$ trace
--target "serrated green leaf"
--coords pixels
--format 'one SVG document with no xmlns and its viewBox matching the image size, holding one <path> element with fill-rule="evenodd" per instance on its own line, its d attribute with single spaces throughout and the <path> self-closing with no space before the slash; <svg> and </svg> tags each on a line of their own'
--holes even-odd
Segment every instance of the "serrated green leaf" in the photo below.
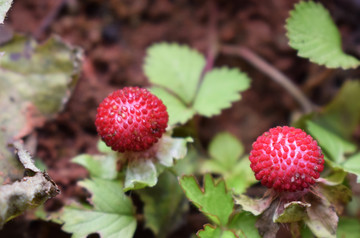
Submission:
<svg viewBox="0 0 360 238">
<path fill-rule="evenodd" d="M 337 237 L 342 238 L 358 238 L 358 237 L 360 233 L 360 221 L 357 219 L 342 217 L 339 220 L 337 232 Z"/>
<path fill-rule="evenodd" d="M 228 230 L 222 230 L 222 229 L 218 227 L 214 227 L 210 225 L 205 225 L 203 230 L 198 231 L 197 236 L 200 238 L 237 238 L 235 234 L 232 231 Z"/>
<path fill-rule="evenodd" d="M 6 14 L 10 8 L 12 4 L 13 0 L 0 0 L 0 24 L 3 24 L 4 22 L 4 21 Z"/>
<path fill-rule="evenodd" d="M 153 231 L 158 238 L 166 237 L 167 234 L 180 225 L 183 218 L 184 214 L 188 209 L 188 204 L 185 196 L 179 185 L 177 180 L 174 175 L 169 172 L 164 172 L 159 178 L 159 180 L 155 187 L 138 190 L 141 199 L 144 203 L 144 207 L 145 225 Z"/>
<path fill-rule="evenodd" d="M 248 212 L 242 212 L 235 215 L 234 215 L 229 223 L 228 228 L 234 230 L 236 234 L 239 238 L 261 238 L 258 231 L 255 226 L 257 219 L 257 217 Z"/>
<path fill-rule="evenodd" d="M 250 80 L 246 74 L 241 72 L 235 68 L 231 69 L 225 67 L 217 69 L 214 69 L 206 73 L 202 82 L 200 88 L 193 105 L 195 111 L 201 115 L 209 117 L 216 115 L 220 113 L 222 109 L 229 108 L 232 102 L 239 100 L 241 98 L 240 93 L 248 88 L 250 84 Z"/>
<path fill-rule="evenodd" d="M 136 228 L 135 212 L 131 201 L 122 191 L 122 187 L 120 181 L 114 181 L 95 178 L 91 180 L 86 180 L 79 183 L 92 194 L 91 200 L 93 205 L 93 209 L 89 209 L 72 206 L 65 207 L 61 218 L 64 222 L 62 229 L 67 232 L 73 233 L 72 238 L 84 238 L 93 233 L 98 233 L 100 237 L 113 238 L 119 237 L 128 238 L 132 238 Z"/>
<path fill-rule="evenodd" d="M 223 164 L 225 168 L 229 169 L 235 164 L 239 157 L 243 154 L 244 150 L 244 148 L 240 141 L 234 136 L 232 134 L 225 132 L 216 135 L 211 142 L 209 146 L 209 153 L 211 157 Z"/>
<path fill-rule="evenodd" d="M 319 143 L 323 150 L 325 150 L 329 155 L 332 160 L 338 163 L 339 163 L 343 162 L 345 158 L 344 155 L 346 153 L 350 153 L 355 152 L 356 148 L 356 146 L 350 142 L 347 141 L 341 138 L 328 130 L 327 130 L 319 125 L 309 120 L 306 124 L 309 132 Z"/>
<path fill-rule="evenodd" d="M 189 200 L 193 202 L 200 210 L 202 212 L 209 217 L 210 220 L 219 225 L 223 226 L 227 224 L 229 217 L 233 211 L 234 203 L 232 196 L 226 189 L 225 182 L 220 180 L 216 185 L 210 174 L 205 174 L 204 179 L 203 188 L 200 187 L 196 180 L 193 176 L 184 176 L 179 180 L 180 184 Z"/>
<path fill-rule="evenodd" d="M 180 97 L 182 101 L 188 104 L 193 101 L 201 74 L 205 65 L 205 59 L 200 53 L 184 45 L 164 43 L 159 43 L 148 48 L 145 60 L 144 70 L 151 83 L 164 87 L 173 92 Z"/>
<path fill-rule="evenodd" d="M 359 67 L 360 62 L 356 58 L 343 52 L 341 42 L 341 36 L 337 27 L 333 21 L 329 13 L 320 3 L 316 3 L 312 1 L 303 1 L 295 5 L 295 10 L 290 12 L 290 16 L 287 20 L 286 27 L 290 46 L 297 50 L 299 56 L 304 57 L 317 64 L 324 65 L 329 68 L 336 68 L 340 67 L 344 69 Z"/>
<path fill-rule="evenodd" d="M 194 116 L 195 112 L 192 108 L 185 105 L 180 99 L 166 91 L 166 90 L 159 87 L 151 87 L 151 92 L 160 98 L 166 106 L 167 107 L 167 111 L 169 115 L 169 125 L 174 125 L 178 123 L 183 124 L 184 124 L 190 119 Z"/>
<path fill-rule="evenodd" d="M 84 154 L 76 156 L 72 160 L 72 162 L 76 163 L 83 166 L 84 167 L 89 171 L 91 177 L 94 177 L 106 179 L 114 179 L 117 177 L 116 162 L 116 157 L 109 155 L 95 155 Z"/>
<path fill-rule="evenodd" d="M 141 158 L 133 161 L 129 161 L 126 171 L 125 180 L 124 191 L 139 189 L 146 187 L 152 187 L 156 185 L 157 181 L 158 174 L 154 162 L 149 159 L 145 158 Z"/>
<path fill-rule="evenodd" d="M 357 183 L 360 183 L 360 153 L 356 153 L 358 154 L 353 155 L 346 160 L 342 165 L 342 166 L 346 171 L 354 174 L 357 175 Z"/>
</svg>

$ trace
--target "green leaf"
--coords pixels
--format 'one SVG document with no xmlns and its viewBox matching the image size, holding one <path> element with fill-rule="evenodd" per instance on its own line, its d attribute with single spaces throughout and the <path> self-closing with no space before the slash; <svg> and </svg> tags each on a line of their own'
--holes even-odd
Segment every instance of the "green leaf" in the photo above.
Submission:
<svg viewBox="0 0 360 238">
<path fill-rule="evenodd" d="M 113 238 L 117 237 L 128 238 L 132 238 L 136 228 L 135 212 L 131 201 L 128 197 L 124 195 L 123 190 L 119 181 L 114 181 L 97 178 L 93 178 L 92 180 L 86 180 L 81 182 L 80 185 L 86 188 L 92 194 L 91 201 L 94 207 L 90 209 L 74 206 L 66 206 L 61 217 L 64 222 L 62 229 L 67 232 L 73 233 L 72 238 L 84 238 L 93 233 L 98 233 L 102 237 Z"/>
<path fill-rule="evenodd" d="M 356 153 L 358 154 L 353 155 L 346 160 L 342 165 L 342 166 L 346 171 L 354 174 L 357 175 L 357 183 L 360 183 L 360 153 Z"/>
<path fill-rule="evenodd" d="M 204 57 L 198 52 L 183 45 L 164 43 L 160 43 L 152 46 L 147 50 L 147 55 L 145 59 L 144 71 L 150 82 L 156 85 L 161 86 L 171 91 L 180 97 L 183 102 L 189 105 L 194 99 L 197 88 L 205 63 Z"/>
<path fill-rule="evenodd" d="M 290 46 L 297 50 L 299 56 L 304 57 L 317 64 L 324 65 L 329 68 L 336 68 L 340 67 L 344 69 L 359 67 L 359 62 L 355 57 L 345 54 L 342 49 L 341 36 L 329 13 L 320 3 L 316 3 L 312 1 L 303 1 L 295 5 L 295 10 L 290 12 L 290 16 L 287 20 L 286 27 Z"/>
<path fill-rule="evenodd" d="M 359 236 L 360 232 L 360 221 L 357 219 L 343 217 L 339 219 L 339 220 L 337 232 L 337 237 L 342 238 L 356 238 Z"/>
<path fill-rule="evenodd" d="M 319 116 L 315 117 L 313 121 L 317 123 L 330 130 L 336 134 L 346 139 L 351 139 L 354 132 L 359 123 L 360 119 L 360 83 L 358 80 L 350 81 L 350 80 L 345 82 L 333 100 L 324 108 Z"/>
<path fill-rule="evenodd" d="M 194 110 L 200 114 L 205 116 L 210 117 L 214 115 L 220 114 L 221 110 L 230 107 L 232 102 L 239 100 L 241 98 L 240 93 L 248 88 L 250 84 L 250 80 L 247 75 L 241 72 L 235 68 L 231 69 L 224 67 L 219 69 L 214 69 L 206 73 L 202 82 L 198 93 L 194 102 Z"/>
<path fill-rule="evenodd" d="M 151 159 L 144 158 L 140 158 L 137 160 L 129 161 L 126 171 L 125 184 L 124 191 L 139 189 L 149 186 L 150 187 L 155 186 L 157 182 L 157 173 L 155 165 Z"/>
<path fill-rule="evenodd" d="M 144 203 L 144 207 L 145 225 L 149 228 L 155 233 L 156 237 L 161 238 L 166 237 L 166 235 L 181 224 L 184 214 L 188 209 L 188 204 L 185 196 L 179 185 L 177 180 L 175 176 L 169 172 L 164 172 L 159 178 L 159 180 L 155 187 L 151 188 L 142 189 L 137 191 L 139 194 L 141 199 Z"/>
<path fill-rule="evenodd" d="M 14 0 L 0 0 L 0 24 L 3 24 L 4 22 L 4 21 L 6 14 L 10 8 L 13 1 Z"/>
<path fill-rule="evenodd" d="M 317 124 L 311 121 L 309 121 L 305 124 L 307 124 L 307 128 L 310 134 L 316 138 L 322 148 L 323 149 L 327 152 L 332 160 L 338 163 L 343 162 L 345 158 L 344 155 L 346 153 L 350 153 L 355 152 L 356 148 L 357 147 L 353 144 L 343 139 Z"/>
<path fill-rule="evenodd" d="M 193 176 L 184 176 L 179 180 L 180 184 L 189 200 L 193 202 L 200 210 L 202 212 L 209 217 L 210 220 L 219 225 L 223 226 L 227 224 L 229 217 L 233 211 L 234 204 L 232 196 L 226 189 L 225 182 L 220 180 L 216 185 L 210 174 L 206 174 L 204 177 L 203 188 L 200 187 L 196 180 Z"/>
<path fill-rule="evenodd" d="M 210 156 L 220 163 L 224 165 L 223 167 L 229 169 L 235 164 L 239 157 L 243 154 L 244 150 L 244 148 L 240 141 L 234 136 L 233 135 L 229 133 L 224 132 L 216 135 L 209 145 L 209 152 Z"/>
<path fill-rule="evenodd" d="M 174 160 L 178 160 L 183 158 L 186 156 L 187 150 L 187 143 L 189 142 L 193 142 L 192 138 L 189 137 L 185 138 L 175 138 L 168 136 L 164 135 L 160 140 L 158 143 L 159 147 L 156 153 L 156 158 L 158 159 L 159 163 L 167 167 L 170 167 L 174 165 Z"/>
<path fill-rule="evenodd" d="M 261 238 L 258 231 L 255 227 L 256 221 L 257 221 L 257 217 L 248 212 L 242 212 L 234 215 L 229 223 L 228 228 L 234 230 L 236 234 L 239 238 Z"/>
<path fill-rule="evenodd" d="M 167 111 L 169 115 L 169 125 L 174 125 L 178 123 L 181 124 L 185 124 L 188 120 L 194 116 L 195 112 L 192 108 L 187 106 L 178 98 L 174 95 L 159 87 L 151 87 L 151 92 L 160 98 L 166 106 L 167 107 Z"/>
<path fill-rule="evenodd" d="M 200 238 L 237 238 L 235 234 L 231 231 L 227 230 L 223 230 L 218 227 L 214 227 L 210 225 L 205 225 L 203 230 L 198 231 L 197 236 Z"/>
<path fill-rule="evenodd" d="M 244 157 L 239 160 L 239 157 L 243 154 L 244 150 L 243 146 L 239 140 L 235 137 L 229 133 L 224 132 L 217 134 L 214 138 L 210 143 L 209 148 L 209 153 L 212 159 L 206 160 L 202 163 L 201 171 L 206 173 L 208 172 L 220 174 L 224 179 L 228 187 L 238 194 L 243 193 L 247 187 L 256 181 L 256 180 L 250 167 L 250 162 L 247 157 Z"/>
<path fill-rule="evenodd" d="M 83 166 L 84 167 L 89 171 L 91 177 L 96 177 L 106 179 L 115 179 L 117 176 L 116 163 L 116 159 L 114 156 L 108 155 L 95 155 L 83 154 L 73 158 L 72 161 L 73 162 Z"/>
</svg>

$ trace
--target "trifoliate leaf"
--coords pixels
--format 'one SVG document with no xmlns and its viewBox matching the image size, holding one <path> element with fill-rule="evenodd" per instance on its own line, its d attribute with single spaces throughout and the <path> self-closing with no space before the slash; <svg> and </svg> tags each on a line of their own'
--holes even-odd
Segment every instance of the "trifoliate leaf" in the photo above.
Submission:
<svg viewBox="0 0 360 238">
<path fill-rule="evenodd" d="M 342 166 L 346 171 L 354 174 L 357 175 L 357 183 L 360 183 L 360 153 L 355 153 L 357 154 L 353 155 L 346 160 L 342 165 Z"/>
<path fill-rule="evenodd" d="M 200 238 L 237 238 L 237 237 L 232 231 L 228 230 L 222 230 L 222 229 L 218 227 L 214 227 L 210 225 L 205 225 L 203 230 L 201 230 L 197 232 L 197 236 Z"/>
<path fill-rule="evenodd" d="M 85 167 L 89 172 L 91 177 L 94 177 L 106 179 L 115 179 L 117 176 L 116 163 L 116 159 L 114 156 L 108 155 L 97 155 L 81 154 L 83 155 L 79 155 L 72 159 L 72 162 L 79 164 Z"/>
<path fill-rule="evenodd" d="M 345 158 L 344 155 L 346 153 L 350 153 L 355 152 L 356 148 L 356 146 L 350 142 L 347 141 L 341 138 L 328 130 L 327 130 L 319 125 L 311 121 L 309 121 L 305 124 L 307 124 L 307 128 L 309 132 L 319 143 L 322 149 L 326 151 L 329 155 L 332 160 L 338 163 L 339 163 L 343 162 Z"/>
<path fill-rule="evenodd" d="M 125 191 L 139 189 L 149 186 L 150 187 L 155 186 L 157 182 L 157 173 L 155 165 L 151 159 L 145 158 L 139 158 L 141 159 L 131 161 L 130 160 L 126 169 L 125 182 L 124 192 Z"/>
<path fill-rule="evenodd" d="M 342 238 L 356 238 L 359 236 L 360 232 L 360 221 L 357 219 L 342 217 L 339 220 L 337 232 L 337 237 Z"/>
<path fill-rule="evenodd" d="M 257 181 L 256 180 L 250 167 L 250 162 L 246 156 L 240 159 L 238 158 L 243 154 L 244 150 L 243 146 L 238 139 L 229 133 L 219 133 L 211 142 L 209 146 L 209 153 L 211 157 L 210 159 L 206 160 L 202 163 L 201 171 L 206 172 L 216 173 L 222 175 L 229 189 L 232 189 L 235 193 L 239 194 L 244 192 L 248 186 Z"/>
<path fill-rule="evenodd" d="M 194 99 L 197 88 L 205 63 L 204 57 L 198 52 L 183 45 L 164 43 L 160 43 L 152 46 L 147 50 L 147 55 L 145 59 L 144 71 L 150 82 L 156 85 L 161 86 L 171 91 L 180 97 L 185 104 L 190 104 Z"/>
<path fill-rule="evenodd" d="M 232 102 L 239 100 L 241 98 L 240 93 L 248 88 L 250 84 L 250 80 L 247 75 L 241 72 L 235 68 L 231 69 L 224 67 L 219 69 L 214 69 L 206 73 L 202 82 L 194 103 L 194 110 L 201 115 L 209 117 L 216 115 L 220 113 L 222 109 L 229 108 Z"/>
<path fill-rule="evenodd" d="M 257 217 L 248 212 L 242 212 L 234 215 L 229 223 L 228 228 L 234 230 L 236 234 L 239 238 L 261 238 L 259 234 L 257 228 L 256 230 L 255 226 L 257 219 Z"/>
<path fill-rule="evenodd" d="M 145 226 L 149 228 L 154 232 L 156 237 L 161 238 L 166 237 L 168 233 L 177 228 L 181 224 L 184 214 L 188 209 L 188 205 L 187 200 L 174 175 L 166 171 L 160 176 L 157 184 L 152 188 L 147 188 L 137 191 L 141 199 L 144 203 L 144 208 Z"/>
<path fill-rule="evenodd" d="M 13 1 L 14 0 L 0 0 L 0 24 L 3 24 L 4 22 L 4 21 L 6 14 L 10 8 Z"/>
<path fill-rule="evenodd" d="M 226 189 L 225 182 L 220 180 L 216 185 L 211 176 L 212 175 L 206 174 L 204 178 L 203 188 L 200 187 L 196 180 L 193 176 L 184 176 L 179 180 L 180 184 L 189 200 L 193 202 L 210 220 L 219 225 L 223 226 L 227 224 L 230 216 L 233 211 L 234 203 L 232 196 Z"/>
<path fill-rule="evenodd" d="M 290 16 L 287 20 L 286 27 L 290 46 L 297 50 L 299 56 L 304 57 L 317 64 L 324 65 L 329 68 L 336 68 L 340 67 L 344 69 L 359 67 L 360 61 L 355 58 L 355 57 L 345 54 L 342 49 L 341 36 L 329 13 L 320 3 L 316 3 L 312 1 L 303 1 L 295 5 L 295 10 L 290 12 Z"/>
<path fill-rule="evenodd" d="M 90 180 L 81 181 L 80 185 L 86 188 L 92 195 L 91 199 L 92 209 L 88 208 L 75 206 L 65 206 L 61 219 L 64 223 L 62 229 L 67 232 L 73 233 L 72 238 L 84 238 L 93 233 L 97 233 L 104 238 L 117 238 L 115 237 L 132 238 L 136 228 L 135 212 L 131 200 L 122 192 L 123 190 L 120 182 L 115 180 L 106 180 L 98 178 L 94 178 Z"/>
<path fill-rule="evenodd" d="M 151 87 L 151 92 L 160 98 L 166 106 L 167 107 L 167 111 L 169 115 L 169 125 L 174 125 L 178 123 L 183 124 L 184 124 L 191 118 L 192 118 L 195 113 L 195 112 L 191 107 L 187 106 L 178 98 L 174 95 L 159 87 Z"/>
</svg>

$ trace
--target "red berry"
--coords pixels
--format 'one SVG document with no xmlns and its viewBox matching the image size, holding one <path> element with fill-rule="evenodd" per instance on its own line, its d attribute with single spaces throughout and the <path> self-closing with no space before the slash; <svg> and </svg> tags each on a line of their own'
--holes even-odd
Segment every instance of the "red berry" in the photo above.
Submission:
<svg viewBox="0 0 360 238">
<path fill-rule="evenodd" d="M 156 143 L 165 131 L 168 121 L 168 114 L 166 110 L 166 107 L 161 100 L 149 92 L 148 90 L 136 87 L 126 87 L 112 93 L 101 102 L 98 108 L 95 123 L 98 134 L 101 136 L 103 141 L 114 150 L 119 152 L 132 151 L 143 151 L 150 148 L 155 143 Z"/>
<path fill-rule="evenodd" d="M 256 179 L 269 188 L 273 188 L 278 191 L 299 191 L 309 187 L 315 183 L 315 179 L 318 179 L 324 167 L 324 158 L 321 149 L 313 138 L 300 129 L 285 126 L 273 128 L 258 137 L 252 146 L 253 148 L 249 157 L 251 163 L 250 167 L 254 171 Z"/>
</svg>

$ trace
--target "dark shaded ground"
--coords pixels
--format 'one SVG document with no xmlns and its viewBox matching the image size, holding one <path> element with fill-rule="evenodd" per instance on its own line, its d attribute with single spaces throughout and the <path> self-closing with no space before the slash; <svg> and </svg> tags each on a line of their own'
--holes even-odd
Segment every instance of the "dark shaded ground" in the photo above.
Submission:
<svg viewBox="0 0 360 238">
<path fill-rule="evenodd" d="M 147 86 L 148 82 L 141 70 L 146 47 L 156 42 L 167 41 L 187 44 L 206 54 L 209 47 L 209 20 L 214 16 L 214 12 L 209 10 L 209 1 L 171 0 L 111 0 L 107 1 L 95 0 L 78 1 L 74 0 L 16 0 L 6 22 L 16 31 L 32 35 L 41 40 L 54 33 L 59 35 L 72 44 L 84 47 L 85 57 L 82 76 L 68 105 L 58 117 L 37 131 L 38 139 L 37 155 L 47 165 L 49 174 L 61 188 L 62 194 L 48 202 L 46 208 L 54 211 L 76 196 L 85 197 L 84 192 L 75 185 L 77 181 L 87 176 L 86 170 L 69 162 L 71 158 L 80 153 L 96 153 L 95 145 L 98 139 L 94 124 L 97 104 L 111 91 L 128 85 Z M 284 26 L 289 11 L 297 1 L 292 0 L 264 1 L 234 1 L 218 0 L 215 5 L 218 15 L 217 36 L 221 43 L 247 47 L 263 58 L 285 74 L 303 89 L 314 103 L 323 105 L 333 97 L 345 78 L 359 76 L 359 71 L 330 71 L 310 63 L 306 60 L 296 57 L 296 52 L 288 46 Z M 200 119 L 200 138 L 204 147 L 216 133 L 224 130 L 229 131 L 242 140 L 248 151 L 253 140 L 264 131 L 273 126 L 289 124 L 291 118 L 299 108 L 289 93 L 243 59 L 220 53 L 214 62 L 216 66 L 226 65 L 237 67 L 246 72 L 253 79 L 251 89 L 244 93 L 242 100 L 223 112 L 220 116 Z M 339 1 L 324 1 L 339 25 L 344 39 L 344 47 L 347 52 L 360 56 L 359 1 L 353 0 Z M 31 221 L 29 214 L 10 221 L 0 233 L 0 237 L 70 237 L 62 232 L 58 226 L 40 221 Z M 170 237 L 187 237 L 201 227 L 205 220 L 195 212 L 184 219 L 188 222 Z M 141 230 L 140 225 L 135 237 L 151 237 L 150 232 Z"/>
</svg>

